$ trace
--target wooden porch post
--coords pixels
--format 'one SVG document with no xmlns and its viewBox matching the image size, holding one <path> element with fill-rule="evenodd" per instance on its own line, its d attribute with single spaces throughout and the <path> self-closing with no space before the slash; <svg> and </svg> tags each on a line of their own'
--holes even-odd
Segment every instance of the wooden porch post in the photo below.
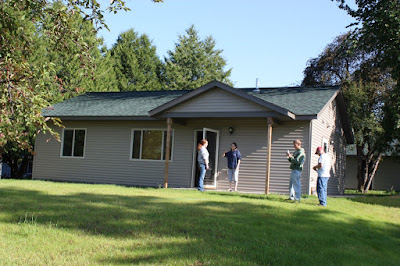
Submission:
<svg viewBox="0 0 400 266">
<path fill-rule="evenodd" d="M 167 118 L 167 134 L 166 143 L 165 160 L 164 179 L 164 188 L 168 188 L 168 177 L 169 165 L 171 146 L 171 134 L 172 118 Z"/>
<path fill-rule="evenodd" d="M 266 174 L 266 179 L 265 190 L 265 194 L 269 195 L 269 190 L 270 174 L 271 156 L 272 135 L 272 127 L 273 121 L 271 117 L 268 117 L 267 120 L 268 124 L 267 143 L 267 155 Z"/>
</svg>

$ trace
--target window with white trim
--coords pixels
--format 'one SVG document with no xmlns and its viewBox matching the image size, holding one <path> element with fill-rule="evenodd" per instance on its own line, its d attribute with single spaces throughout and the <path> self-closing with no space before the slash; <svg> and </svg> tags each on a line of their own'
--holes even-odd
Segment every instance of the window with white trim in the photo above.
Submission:
<svg viewBox="0 0 400 266">
<path fill-rule="evenodd" d="M 64 129 L 63 132 L 62 149 L 61 156 L 64 157 L 79 157 L 83 158 L 84 157 L 85 145 L 86 133 L 86 129 Z"/>
<path fill-rule="evenodd" d="M 132 144 L 131 159 L 136 160 L 165 160 L 166 154 L 167 131 L 163 130 L 141 129 L 133 129 L 132 132 Z M 172 129 L 171 134 L 171 139 L 170 160 L 172 160 L 172 152 L 174 131 Z"/>
</svg>

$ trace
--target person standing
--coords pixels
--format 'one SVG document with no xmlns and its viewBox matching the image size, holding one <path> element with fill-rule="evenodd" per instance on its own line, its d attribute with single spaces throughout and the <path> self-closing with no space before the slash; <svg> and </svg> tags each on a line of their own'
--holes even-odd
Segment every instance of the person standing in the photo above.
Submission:
<svg viewBox="0 0 400 266">
<path fill-rule="evenodd" d="M 289 185 L 289 199 L 292 200 L 300 202 L 301 192 L 301 173 L 303 169 L 303 165 L 305 161 L 305 156 L 306 158 L 305 152 L 303 148 L 301 148 L 301 141 L 298 139 L 293 142 L 293 143 L 295 150 L 295 151 L 292 155 L 288 149 L 287 153 L 288 159 L 291 164 L 290 163 L 291 175 Z"/>
<path fill-rule="evenodd" d="M 236 143 L 234 141 L 231 145 L 230 151 L 224 153 L 222 157 L 227 157 L 228 169 L 229 191 L 232 191 L 232 182 L 234 182 L 234 191 L 237 192 L 238 180 L 239 171 L 239 167 L 241 159 L 241 155 Z"/>
<path fill-rule="evenodd" d="M 328 181 L 330 177 L 330 160 L 329 155 L 325 153 L 324 149 L 322 147 L 318 147 L 315 154 L 319 154 L 318 164 L 312 168 L 318 172 L 317 187 L 317 191 L 319 202 L 318 206 L 326 206 L 327 204 L 327 187 Z"/>
<path fill-rule="evenodd" d="M 207 169 L 209 169 L 209 153 L 207 149 L 208 143 L 207 139 L 202 139 L 198 145 L 198 154 L 197 158 L 199 166 L 200 171 L 199 180 L 199 185 L 198 190 L 200 191 L 204 191 L 204 179 L 206 172 Z"/>
</svg>

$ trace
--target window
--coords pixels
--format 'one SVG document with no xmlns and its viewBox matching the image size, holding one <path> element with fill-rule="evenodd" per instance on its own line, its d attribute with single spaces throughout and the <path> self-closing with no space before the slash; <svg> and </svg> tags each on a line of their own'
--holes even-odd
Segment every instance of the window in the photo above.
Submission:
<svg viewBox="0 0 400 266">
<path fill-rule="evenodd" d="M 63 156 L 61 157 L 84 157 L 84 156 L 86 129 L 64 129 L 63 134 L 62 151 L 61 155 Z"/>
<path fill-rule="evenodd" d="M 322 140 L 322 147 L 325 153 L 327 153 L 329 151 L 328 140 L 324 138 Z"/>
<path fill-rule="evenodd" d="M 163 130 L 136 130 L 136 129 L 132 131 L 132 146 L 131 159 L 152 160 L 165 160 L 166 154 L 167 131 Z M 173 131 L 171 131 L 171 141 L 170 160 L 172 160 L 172 149 Z"/>
</svg>

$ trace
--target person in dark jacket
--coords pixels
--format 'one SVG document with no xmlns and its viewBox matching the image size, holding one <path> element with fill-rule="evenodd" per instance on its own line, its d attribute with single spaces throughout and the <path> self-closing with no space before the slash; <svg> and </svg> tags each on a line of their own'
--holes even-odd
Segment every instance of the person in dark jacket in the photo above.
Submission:
<svg viewBox="0 0 400 266">
<path fill-rule="evenodd" d="M 236 193 L 237 191 L 238 183 L 239 167 L 241 159 L 241 155 L 236 143 L 234 141 L 231 145 L 231 150 L 227 152 L 223 153 L 223 157 L 227 157 L 228 169 L 229 191 L 232 191 L 232 182 L 234 182 L 234 189 Z"/>
</svg>

